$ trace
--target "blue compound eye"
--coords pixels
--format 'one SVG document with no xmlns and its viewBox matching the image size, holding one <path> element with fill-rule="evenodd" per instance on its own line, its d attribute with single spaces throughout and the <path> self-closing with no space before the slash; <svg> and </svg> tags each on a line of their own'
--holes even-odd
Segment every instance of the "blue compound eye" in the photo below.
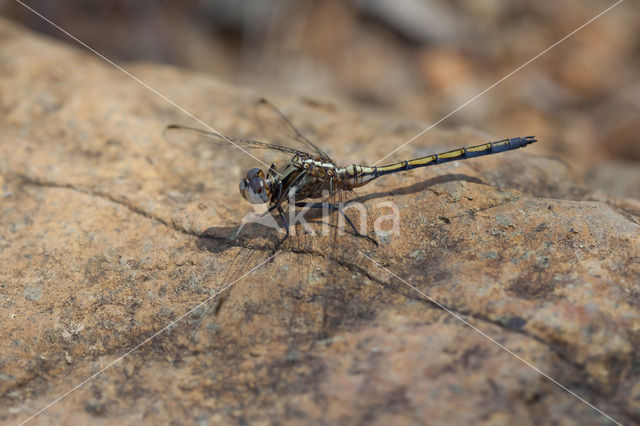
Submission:
<svg viewBox="0 0 640 426">
<path fill-rule="evenodd" d="M 240 191 L 243 197 L 252 204 L 262 204 L 269 201 L 269 188 L 266 181 L 264 173 L 259 168 L 255 168 L 248 171 L 246 176 L 240 183 Z"/>
</svg>

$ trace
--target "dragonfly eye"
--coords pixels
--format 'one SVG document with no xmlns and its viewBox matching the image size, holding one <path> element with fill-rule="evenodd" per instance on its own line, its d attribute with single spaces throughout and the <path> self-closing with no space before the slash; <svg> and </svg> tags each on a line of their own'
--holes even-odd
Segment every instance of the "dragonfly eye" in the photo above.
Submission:
<svg viewBox="0 0 640 426">
<path fill-rule="evenodd" d="M 266 181 L 264 172 L 257 168 L 255 168 L 248 171 L 246 176 L 240 183 L 240 192 L 243 197 L 252 204 L 262 204 L 268 202 L 270 198 L 270 192 Z"/>
</svg>

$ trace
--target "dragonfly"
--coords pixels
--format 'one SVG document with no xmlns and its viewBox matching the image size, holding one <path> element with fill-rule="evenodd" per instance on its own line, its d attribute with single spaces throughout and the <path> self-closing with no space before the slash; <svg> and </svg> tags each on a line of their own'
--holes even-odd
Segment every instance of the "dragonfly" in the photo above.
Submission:
<svg viewBox="0 0 640 426">
<path fill-rule="evenodd" d="M 462 148 L 379 166 L 372 166 L 353 164 L 344 166 L 340 165 L 323 150 L 302 134 L 294 124 L 274 105 L 264 98 L 258 102 L 273 111 L 285 125 L 294 139 L 302 144 L 301 149 L 244 137 L 228 137 L 221 134 L 193 127 L 176 124 L 172 124 L 166 127 L 165 131 L 174 132 L 189 132 L 203 136 L 220 147 L 232 145 L 246 153 L 253 149 L 264 149 L 286 155 L 286 159 L 279 164 L 273 163 L 267 169 L 251 168 L 239 182 L 239 192 L 244 199 L 251 204 L 264 204 L 268 206 L 267 213 L 276 216 L 283 225 L 285 235 L 277 241 L 273 249 L 274 254 L 290 236 L 290 225 L 283 209 L 286 205 L 309 209 L 323 209 L 323 211 L 336 212 L 343 217 L 355 236 L 360 237 L 378 246 L 377 240 L 369 235 L 359 232 L 345 211 L 344 203 L 336 201 L 335 195 L 353 191 L 383 176 L 404 172 L 419 168 L 500 153 L 525 147 L 537 141 L 535 136 L 509 138 Z M 304 200 L 324 199 L 324 201 L 304 201 Z"/>
</svg>

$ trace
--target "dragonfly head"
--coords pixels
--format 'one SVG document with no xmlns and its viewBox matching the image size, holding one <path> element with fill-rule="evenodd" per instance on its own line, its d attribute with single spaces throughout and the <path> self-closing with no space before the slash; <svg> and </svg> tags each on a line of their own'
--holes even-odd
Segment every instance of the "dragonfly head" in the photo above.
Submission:
<svg viewBox="0 0 640 426">
<path fill-rule="evenodd" d="M 263 171 L 257 168 L 253 168 L 247 172 L 246 177 L 242 179 L 239 186 L 240 192 L 244 199 L 253 204 L 264 204 L 270 200 L 270 189 L 268 183 L 267 185 L 266 177 Z"/>
</svg>

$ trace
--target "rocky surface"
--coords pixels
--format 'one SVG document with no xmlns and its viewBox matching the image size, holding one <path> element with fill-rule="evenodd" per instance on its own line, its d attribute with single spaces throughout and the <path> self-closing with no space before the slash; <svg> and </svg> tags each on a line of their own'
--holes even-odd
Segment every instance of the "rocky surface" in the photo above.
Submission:
<svg viewBox="0 0 640 426">
<path fill-rule="evenodd" d="M 269 262 L 144 344 L 136 346 L 267 259 L 277 235 L 251 225 L 233 238 L 244 215 L 252 209 L 237 194 L 237 176 L 244 171 L 217 151 L 202 144 L 177 146 L 162 136 L 162 127 L 171 122 L 194 124 L 172 105 L 93 55 L 33 35 L 0 20 L 0 264 L 0 354 L 0 419 L 8 424 L 25 420 L 101 369 L 110 367 L 33 419 L 35 424 L 100 422 L 104 424 L 173 423 L 252 423 L 607 424 L 611 421 L 413 290 L 396 275 L 623 424 L 640 422 L 640 209 L 636 199 L 617 199 L 590 189 L 563 161 L 535 155 L 536 148 L 425 169 L 383 179 L 359 191 L 372 218 L 387 214 L 379 203 L 393 201 L 401 213 L 400 235 L 382 235 L 377 248 L 360 239 L 300 236 Z M 287 99 L 269 95 L 309 136 L 346 163 L 374 161 L 421 129 L 420 125 L 388 117 L 371 117 L 313 100 Z M 252 112 L 261 93 L 224 85 L 201 75 L 158 66 L 126 65 L 129 72 L 225 134 L 261 136 Z M 470 129 L 450 131 L 435 129 L 398 153 L 397 159 L 492 138 Z M 113 361 L 137 346 L 136 350 L 112 366 Z"/>
</svg>

